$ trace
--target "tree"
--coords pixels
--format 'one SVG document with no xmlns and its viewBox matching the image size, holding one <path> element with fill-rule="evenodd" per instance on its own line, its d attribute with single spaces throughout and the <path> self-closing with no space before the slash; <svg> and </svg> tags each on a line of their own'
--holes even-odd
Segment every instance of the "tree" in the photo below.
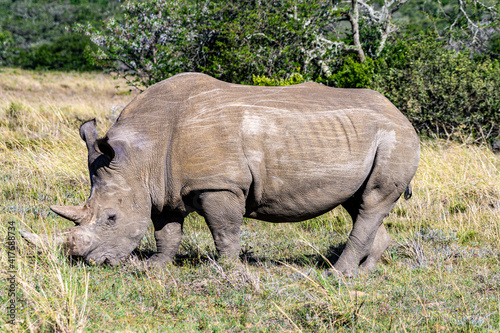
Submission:
<svg viewBox="0 0 500 333">
<path fill-rule="evenodd" d="M 427 10 L 427 14 L 432 20 L 435 33 L 447 41 L 448 45 L 455 50 L 468 50 L 474 53 L 487 53 L 491 51 L 491 41 L 499 36 L 500 32 L 500 2 L 493 0 L 442 0 L 437 2 L 438 8 L 432 11 Z"/>
<path fill-rule="evenodd" d="M 179 72 L 193 70 L 193 59 L 187 56 L 196 45 L 195 39 L 195 33 L 192 29 L 193 23 L 197 18 L 193 11 L 194 7 L 184 1 L 155 1 L 150 0 L 142 2 L 128 2 L 123 5 L 123 19 L 113 18 L 107 20 L 102 28 L 89 24 L 84 25 L 80 24 L 75 25 L 75 30 L 85 33 L 100 49 L 94 50 L 89 50 L 96 64 L 115 72 L 128 80 L 129 84 L 137 87 L 150 85 L 158 81 L 162 78 Z"/>
<path fill-rule="evenodd" d="M 361 24 L 365 24 L 364 31 L 373 30 L 377 32 L 377 42 L 378 46 L 372 56 L 378 57 L 381 53 L 389 36 L 396 31 L 396 26 L 392 19 L 393 14 L 399 10 L 403 4 L 410 0 L 383 0 L 382 2 L 369 0 L 348 0 L 340 1 L 332 0 L 333 10 L 336 15 L 336 22 L 347 21 L 350 23 L 350 34 L 352 37 L 352 45 L 346 43 L 342 45 L 344 49 L 351 50 L 357 53 L 360 62 L 364 62 L 366 58 L 365 51 L 363 48 L 363 38 L 360 27 Z"/>
<path fill-rule="evenodd" d="M 344 57 L 355 51 L 363 63 L 366 57 L 363 48 L 363 33 L 370 29 L 377 31 L 369 36 L 377 46 L 377 51 L 368 55 L 378 57 L 388 37 L 395 29 L 390 17 L 408 0 L 392 0 L 377 8 L 367 0 L 350 0 L 339 3 L 329 0 L 267 0 L 203 1 L 195 2 L 184 0 L 173 2 L 158 0 L 148 0 L 143 2 L 128 2 L 124 4 L 124 19 L 109 19 L 102 29 L 89 25 L 80 25 L 77 29 L 87 34 L 101 48 L 92 54 L 97 62 L 129 80 L 131 85 L 146 86 L 179 72 L 186 71 L 200 71 L 230 82 L 252 82 L 252 75 L 286 78 L 298 72 L 307 80 L 321 80 L 327 83 L 334 81 L 328 80 L 338 68 L 342 67 Z M 351 29 L 345 29 L 345 20 L 351 22 Z M 360 32 L 360 22 L 365 25 Z"/>
<path fill-rule="evenodd" d="M 116 5 L 119 0 L 81 0 L 75 1 L 59 0 L 55 1 L 43 0 L 28 0 L 24 1 L 0 1 L 0 34 L 8 35 L 9 44 L 0 42 L 0 53 L 8 56 L 1 56 L 1 64 L 5 66 L 20 66 L 26 68 L 41 69 L 74 70 L 86 70 L 93 69 L 82 55 L 86 47 L 92 47 L 89 39 L 69 29 L 75 22 L 83 22 L 90 21 L 96 23 L 111 13 L 117 13 L 118 9 Z"/>
</svg>

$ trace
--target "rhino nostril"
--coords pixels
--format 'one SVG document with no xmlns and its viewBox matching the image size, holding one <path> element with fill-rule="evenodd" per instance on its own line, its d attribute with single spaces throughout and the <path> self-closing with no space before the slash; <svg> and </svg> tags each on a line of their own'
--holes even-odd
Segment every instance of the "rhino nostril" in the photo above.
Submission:
<svg viewBox="0 0 500 333">
<path fill-rule="evenodd" d="M 115 224 L 116 220 L 116 214 L 111 214 L 113 215 L 109 215 L 107 220 L 108 224 L 112 225 Z"/>
</svg>

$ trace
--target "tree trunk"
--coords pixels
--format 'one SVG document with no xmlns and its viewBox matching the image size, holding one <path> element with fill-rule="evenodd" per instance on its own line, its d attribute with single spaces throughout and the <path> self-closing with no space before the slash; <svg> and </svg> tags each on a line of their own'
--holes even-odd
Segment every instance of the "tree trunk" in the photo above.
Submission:
<svg viewBox="0 0 500 333">
<path fill-rule="evenodd" d="M 350 13 L 348 15 L 352 30 L 353 36 L 354 50 L 357 52 L 359 59 L 360 62 L 363 63 L 365 62 L 365 55 L 360 42 L 359 29 L 359 15 L 358 0 L 352 0 L 352 9 Z"/>
</svg>

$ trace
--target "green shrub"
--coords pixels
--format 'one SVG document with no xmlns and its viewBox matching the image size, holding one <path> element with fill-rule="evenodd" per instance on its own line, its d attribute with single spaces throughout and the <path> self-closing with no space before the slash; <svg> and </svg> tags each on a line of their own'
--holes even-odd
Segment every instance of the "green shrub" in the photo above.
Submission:
<svg viewBox="0 0 500 333">
<path fill-rule="evenodd" d="M 91 47 L 90 39 L 71 31 L 70 27 L 76 23 L 86 24 L 90 23 L 100 26 L 105 18 L 112 14 L 119 16 L 120 10 L 120 1 L 116 0 L 37 0 L 35 1 L 0 1 L 0 66 L 10 66 L 34 69 L 67 70 L 77 70 L 81 71 L 94 70 L 98 68 L 89 63 L 84 54 L 85 49 Z"/>
<path fill-rule="evenodd" d="M 95 70 L 101 68 L 88 62 L 86 53 L 89 48 L 97 48 L 91 43 L 89 38 L 76 33 L 70 33 L 59 37 L 51 43 L 46 43 L 33 47 L 22 52 L 19 59 L 21 67 L 31 69 L 44 70 L 48 69 L 53 70 L 78 70 L 82 71 Z"/>
<path fill-rule="evenodd" d="M 367 57 L 364 63 L 360 63 L 354 56 L 349 56 L 345 58 L 344 57 L 342 65 L 328 78 L 328 84 L 341 88 L 366 88 L 370 87 L 374 72 L 374 62 L 371 58 Z"/>
<path fill-rule="evenodd" d="M 476 139 L 487 139 L 499 134 L 500 110 L 500 62 L 487 57 L 479 58 L 471 57 L 470 53 L 457 52 L 445 48 L 443 43 L 431 36 L 411 41 L 400 40 L 387 51 L 385 55 L 376 61 L 372 87 L 385 95 L 407 116 L 421 134 L 450 138 L 462 138 L 464 135 Z"/>
<path fill-rule="evenodd" d="M 4 66 L 11 63 L 13 55 L 15 51 L 13 47 L 14 42 L 12 36 L 12 34 L 8 31 L 3 31 L 0 27 L 0 66 Z"/>
<path fill-rule="evenodd" d="M 284 86 L 298 84 L 305 82 L 305 81 L 304 77 L 300 74 L 299 73 L 295 73 L 284 79 L 269 78 L 265 76 L 253 75 L 252 76 L 253 85 L 262 86 Z"/>
</svg>

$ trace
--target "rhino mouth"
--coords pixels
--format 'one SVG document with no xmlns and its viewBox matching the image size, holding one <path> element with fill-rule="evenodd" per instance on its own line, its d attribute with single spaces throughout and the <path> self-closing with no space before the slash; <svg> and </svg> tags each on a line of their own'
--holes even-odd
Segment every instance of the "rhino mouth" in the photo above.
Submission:
<svg viewBox="0 0 500 333">
<path fill-rule="evenodd" d="M 99 247 L 90 252 L 86 255 L 82 257 L 88 265 L 102 265 L 114 267 L 124 263 L 130 255 L 130 253 L 117 253 L 114 251 L 105 250 Z"/>
<path fill-rule="evenodd" d="M 103 254 L 96 254 L 90 253 L 89 255 L 84 258 L 85 262 L 90 265 L 101 265 L 113 267 L 117 266 L 124 262 L 126 260 L 127 256 L 115 256 L 117 255 L 107 253 Z"/>
</svg>

